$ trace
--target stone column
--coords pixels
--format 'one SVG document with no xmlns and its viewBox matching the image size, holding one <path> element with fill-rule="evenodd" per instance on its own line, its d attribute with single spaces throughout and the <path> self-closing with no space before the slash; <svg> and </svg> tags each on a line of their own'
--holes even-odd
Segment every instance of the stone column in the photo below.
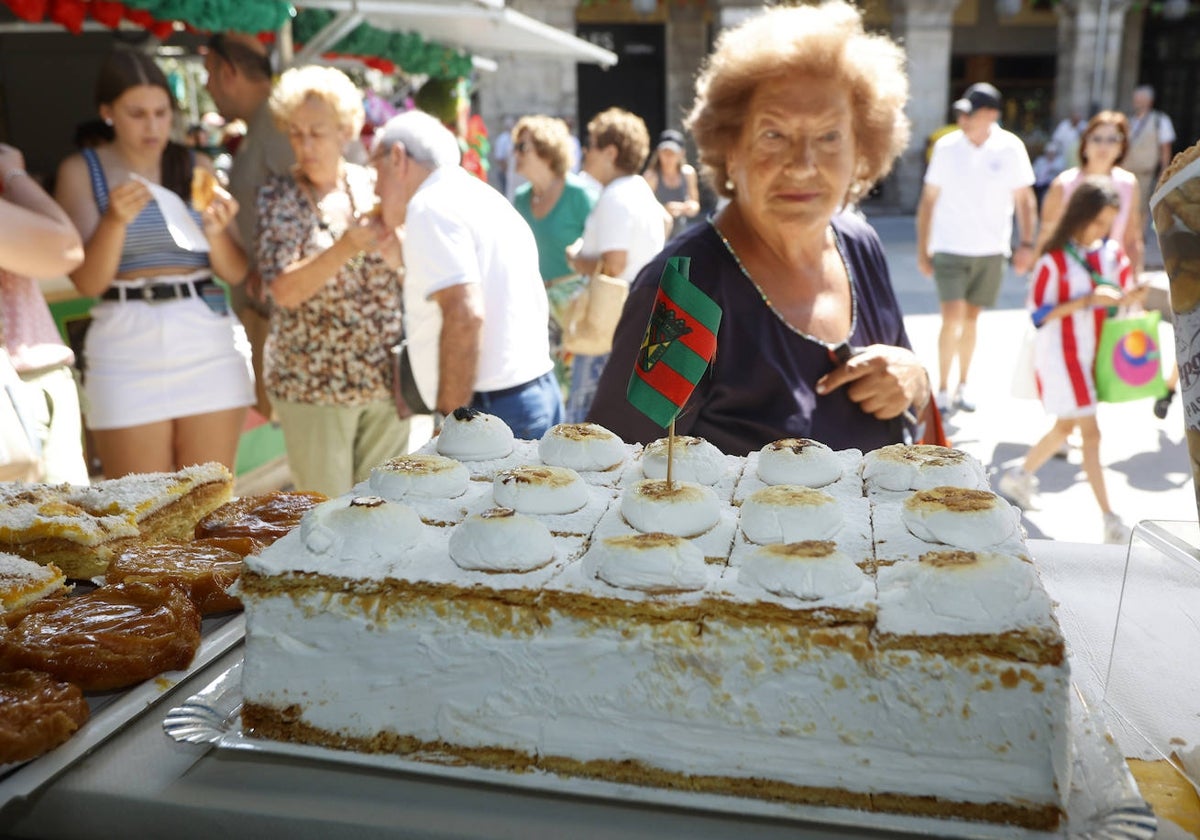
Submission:
<svg viewBox="0 0 1200 840">
<path fill-rule="evenodd" d="M 1059 63 L 1056 84 L 1056 116 L 1061 119 L 1074 106 L 1081 107 L 1086 114 L 1097 108 L 1120 108 L 1119 91 L 1121 59 L 1123 52 L 1123 25 L 1131 0 L 1062 0 L 1058 6 L 1059 19 L 1058 28 Z"/>
<path fill-rule="evenodd" d="M 908 148 L 896 163 L 893 178 L 896 206 L 914 212 L 919 199 L 925 165 L 925 144 L 929 134 L 947 122 L 950 98 L 949 83 L 953 23 L 952 16 L 960 0 L 891 0 L 892 36 L 904 46 L 907 54 L 910 94 L 907 113 L 912 125 L 912 134 Z"/>
</svg>

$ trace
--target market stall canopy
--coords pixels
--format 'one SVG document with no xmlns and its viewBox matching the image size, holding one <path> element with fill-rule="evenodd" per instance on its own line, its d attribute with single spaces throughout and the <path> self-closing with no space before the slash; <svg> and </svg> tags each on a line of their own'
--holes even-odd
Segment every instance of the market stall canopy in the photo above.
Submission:
<svg viewBox="0 0 1200 840">
<path fill-rule="evenodd" d="M 393 32 L 418 32 L 423 38 L 481 56 L 490 57 L 507 54 L 538 55 L 611 66 L 619 61 L 616 54 L 569 33 L 498 4 L 483 6 L 476 3 L 454 2 L 407 2 L 403 0 L 304 0 L 299 5 L 306 9 L 327 9 L 338 13 L 326 28 L 309 40 L 303 52 L 338 50 L 338 43 L 345 34 L 364 24 L 375 29 Z"/>
</svg>

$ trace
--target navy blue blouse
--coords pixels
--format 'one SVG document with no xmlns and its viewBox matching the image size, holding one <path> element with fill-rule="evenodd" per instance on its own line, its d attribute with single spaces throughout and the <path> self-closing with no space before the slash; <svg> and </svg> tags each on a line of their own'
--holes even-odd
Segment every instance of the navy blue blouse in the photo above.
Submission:
<svg viewBox="0 0 1200 840">
<path fill-rule="evenodd" d="M 866 413 L 848 397 L 844 386 L 825 396 L 816 395 L 814 384 L 835 366 L 826 346 L 794 332 L 767 307 L 751 280 L 747 278 L 711 224 L 696 224 L 672 242 L 640 272 L 633 284 L 614 337 L 613 349 L 598 386 L 588 420 L 601 424 L 629 442 L 651 442 L 667 432 L 627 402 L 626 389 L 654 301 L 665 261 L 674 256 L 691 256 L 690 280 L 723 309 L 715 360 L 676 421 L 676 433 L 703 437 L 728 454 L 744 455 L 782 437 L 805 437 L 823 442 L 835 449 L 856 448 L 866 451 L 904 440 L 903 420 L 881 421 Z M 911 348 L 878 235 L 862 218 L 845 212 L 832 220 L 855 287 L 858 311 L 850 343 L 858 348 L 877 343 Z"/>
</svg>

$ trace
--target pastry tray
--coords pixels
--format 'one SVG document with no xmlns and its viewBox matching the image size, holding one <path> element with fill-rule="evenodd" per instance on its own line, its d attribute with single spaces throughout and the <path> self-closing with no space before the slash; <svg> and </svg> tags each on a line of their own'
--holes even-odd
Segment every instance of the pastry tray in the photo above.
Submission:
<svg viewBox="0 0 1200 840">
<path fill-rule="evenodd" d="M 472 783 L 550 796 L 582 797 L 652 807 L 693 810 L 738 818 L 754 817 L 795 822 L 798 828 L 849 827 L 885 836 L 908 836 L 974 838 L 1040 838 L 1065 837 L 1092 840 L 1145 840 L 1156 834 L 1156 821 L 1106 728 L 1098 705 L 1089 702 L 1077 688 L 1071 692 L 1071 731 L 1075 764 L 1066 825 L 1057 833 L 1039 832 L 989 824 L 825 808 L 729 796 L 662 789 L 564 776 L 543 771 L 511 772 L 465 765 L 457 758 L 433 754 L 410 756 L 360 753 L 252 737 L 241 731 L 241 664 L 240 660 L 182 705 L 170 710 L 163 723 L 165 733 L 179 742 L 214 745 L 219 749 L 277 757 L 332 763 L 450 783 Z"/>
<path fill-rule="evenodd" d="M 203 618 L 201 626 L 201 642 L 191 663 L 186 669 L 166 672 L 129 688 L 105 692 L 90 692 L 85 695 L 90 707 L 90 718 L 66 742 L 50 752 L 24 763 L 0 764 L 0 813 L 15 800 L 27 797 L 82 759 L 115 734 L 169 696 L 175 687 L 201 670 L 243 639 L 245 631 L 245 618 L 241 612 L 230 612 Z"/>
</svg>

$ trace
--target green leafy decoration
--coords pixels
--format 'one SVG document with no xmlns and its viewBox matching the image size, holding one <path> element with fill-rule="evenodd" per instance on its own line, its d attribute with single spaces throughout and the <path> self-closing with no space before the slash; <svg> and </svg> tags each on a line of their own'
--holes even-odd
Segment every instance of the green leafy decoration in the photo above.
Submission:
<svg viewBox="0 0 1200 840">
<path fill-rule="evenodd" d="M 200 30 L 216 31 L 227 30 L 251 33 L 277 30 L 293 13 L 292 5 L 284 0 L 122 0 L 127 7 L 144 10 L 158 20 L 180 20 Z"/>
<path fill-rule="evenodd" d="M 468 76 L 472 73 L 472 57 L 467 53 L 427 41 L 415 32 L 395 32 L 383 30 L 363 23 L 327 50 L 334 53 L 381 58 L 392 62 L 407 74 L 449 79 Z M 305 9 L 298 12 L 293 23 L 293 38 L 299 44 L 305 43 L 323 29 L 335 16 L 334 11 L 322 9 Z"/>
</svg>

